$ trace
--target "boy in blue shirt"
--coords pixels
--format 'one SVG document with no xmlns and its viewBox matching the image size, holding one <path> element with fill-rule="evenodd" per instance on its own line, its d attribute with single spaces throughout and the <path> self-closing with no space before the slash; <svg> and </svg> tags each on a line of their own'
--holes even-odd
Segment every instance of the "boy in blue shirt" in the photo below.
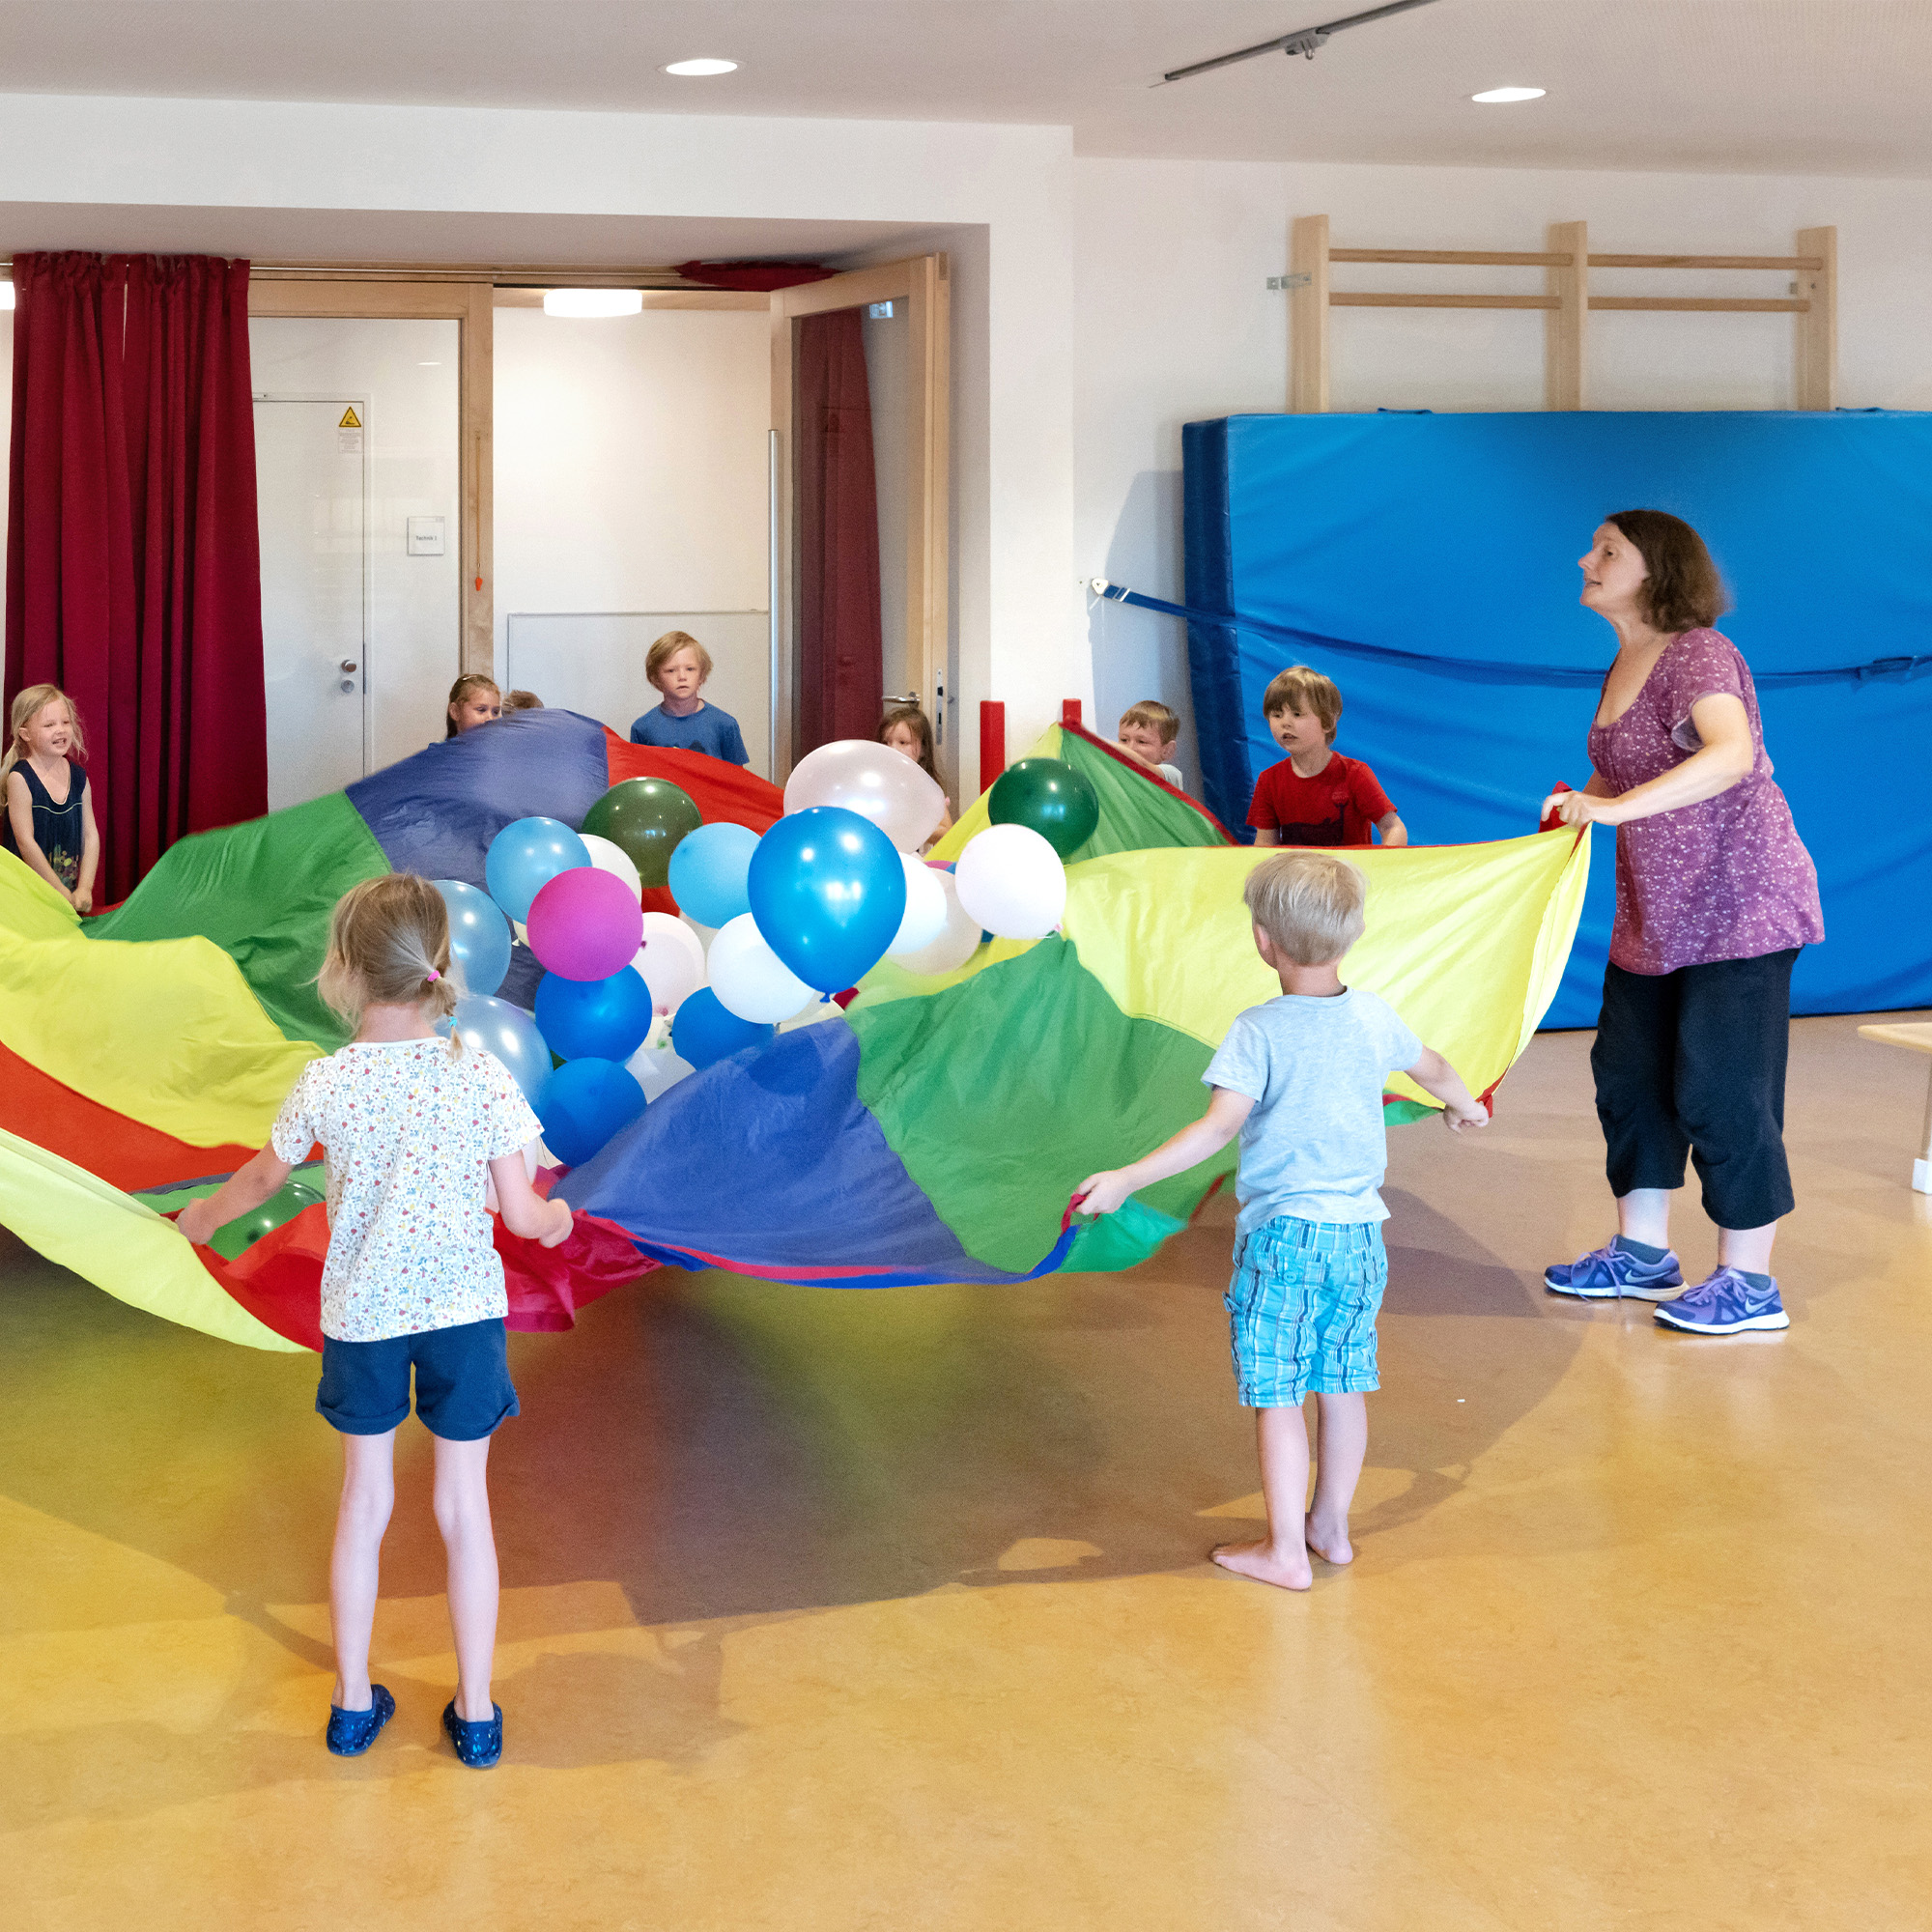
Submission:
<svg viewBox="0 0 1932 1932">
<path fill-rule="evenodd" d="M 731 715 L 702 699 L 699 691 L 713 670 L 713 662 L 701 642 L 679 629 L 662 635 L 647 650 L 646 677 L 663 695 L 662 703 L 633 722 L 630 742 L 655 747 L 696 751 L 740 766 L 750 763 L 737 722 Z"/>
<path fill-rule="evenodd" d="M 1206 1116 L 1129 1167 L 1090 1176 L 1074 1198 L 1085 1212 L 1114 1212 L 1135 1189 L 1188 1170 L 1241 1136 L 1235 1269 L 1226 1296 L 1240 1402 L 1254 1408 L 1268 1532 L 1261 1542 L 1217 1547 L 1212 1560 L 1231 1571 L 1293 1590 L 1312 1586 L 1311 1551 L 1337 1565 L 1352 1560 L 1347 1519 L 1367 1448 L 1365 1393 L 1378 1387 L 1375 1323 L 1387 1275 L 1379 1189 L 1387 1160 L 1381 1097 L 1386 1074 L 1399 1069 L 1445 1103 L 1444 1123 L 1453 1130 L 1487 1124 L 1489 1115 L 1447 1061 L 1424 1044 L 1378 995 L 1344 985 L 1336 969 L 1364 927 L 1365 879 L 1358 867 L 1327 853 L 1300 849 L 1262 861 L 1243 888 L 1258 953 L 1278 976 L 1282 996 L 1238 1014 L 1202 1079 L 1213 1093 Z M 1315 1393 L 1320 1416 L 1319 1472 L 1312 1505 L 1308 1502 L 1309 1444 L 1301 1403 Z"/>
</svg>

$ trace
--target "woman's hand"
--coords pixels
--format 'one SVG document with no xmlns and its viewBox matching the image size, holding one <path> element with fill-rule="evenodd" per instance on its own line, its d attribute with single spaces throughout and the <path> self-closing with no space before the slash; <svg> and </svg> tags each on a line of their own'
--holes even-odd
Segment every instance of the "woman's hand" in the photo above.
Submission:
<svg viewBox="0 0 1932 1932">
<path fill-rule="evenodd" d="M 1613 811 L 1616 801 L 1585 791 L 1565 789 L 1552 793 L 1545 799 L 1538 814 L 1539 825 L 1553 816 L 1564 826 L 1580 826 L 1592 823 L 1615 824 L 1619 821 Z"/>
</svg>

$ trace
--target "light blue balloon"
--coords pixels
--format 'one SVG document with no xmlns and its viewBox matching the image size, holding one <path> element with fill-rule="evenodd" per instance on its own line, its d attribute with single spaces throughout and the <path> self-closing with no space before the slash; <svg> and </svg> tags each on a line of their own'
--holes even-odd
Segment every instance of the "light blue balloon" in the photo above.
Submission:
<svg viewBox="0 0 1932 1932">
<path fill-rule="evenodd" d="M 462 971 L 464 986 L 468 994 L 492 995 L 500 987 L 511 959 L 512 938 L 509 923 L 488 895 L 463 881 L 440 879 L 433 882 L 444 900 L 447 909 L 452 961 Z"/>
<path fill-rule="evenodd" d="M 487 1050 L 506 1066 L 532 1106 L 552 1070 L 552 1056 L 531 1015 L 521 1008 L 496 997 L 471 994 L 459 1001 L 453 1019 L 440 1022 L 438 1031 L 447 1037 L 453 1024 L 461 1033 L 467 1046 Z"/>
<path fill-rule="evenodd" d="M 668 883 L 680 910 L 700 923 L 717 929 L 751 909 L 747 880 L 752 858 L 759 842 L 757 834 L 741 825 L 720 822 L 703 825 L 685 836 L 670 855 Z"/>
<path fill-rule="evenodd" d="M 513 820 L 493 838 L 486 859 L 486 879 L 490 896 L 511 921 L 526 921 L 532 900 L 545 884 L 563 871 L 591 865 L 588 850 L 577 833 L 559 820 L 541 815 Z"/>
</svg>

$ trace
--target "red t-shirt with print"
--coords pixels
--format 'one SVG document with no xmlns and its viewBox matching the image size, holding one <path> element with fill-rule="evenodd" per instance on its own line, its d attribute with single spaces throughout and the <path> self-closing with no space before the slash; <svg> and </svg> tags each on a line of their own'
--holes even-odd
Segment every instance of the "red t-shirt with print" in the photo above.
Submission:
<svg viewBox="0 0 1932 1932">
<path fill-rule="evenodd" d="M 1394 808 L 1367 764 L 1333 753 L 1327 764 L 1313 778 L 1297 775 L 1291 759 L 1285 759 L 1261 774 L 1246 821 L 1250 826 L 1275 832 L 1282 846 L 1340 846 L 1372 844 L 1372 828 Z"/>
</svg>

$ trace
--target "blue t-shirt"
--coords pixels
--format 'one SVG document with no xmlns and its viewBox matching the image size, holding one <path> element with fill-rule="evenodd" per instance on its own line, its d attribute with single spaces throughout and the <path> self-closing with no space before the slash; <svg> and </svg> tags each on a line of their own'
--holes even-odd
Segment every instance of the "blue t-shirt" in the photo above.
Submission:
<svg viewBox="0 0 1932 1932">
<path fill-rule="evenodd" d="M 1388 1216 L 1378 1192 L 1388 1160 L 1381 1094 L 1386 1074 L 1412 1066 L 1423 1056 L 1423 1043 L 1387 1004 L 1373 992 L 1351 987 L 1333 997 L 1283 995 L 1238 1014 L 1203 1076 L 1204 1084 L 1246 1094 L 1257 1102 L 1240 1132 L 1238 1236 L 1281 1216 L 1330 1223 L 1379 1222 Z"/>
<path fill-rule="evenodd" d="M 735 718 L 707 701 L 696 712 L 683 718 L 669 716 L 661 704 L 635 720 L 630 731 L 630 742 L 652 747 L 696 751 L 744 767 L 750 760 Z"/>
</svg>

